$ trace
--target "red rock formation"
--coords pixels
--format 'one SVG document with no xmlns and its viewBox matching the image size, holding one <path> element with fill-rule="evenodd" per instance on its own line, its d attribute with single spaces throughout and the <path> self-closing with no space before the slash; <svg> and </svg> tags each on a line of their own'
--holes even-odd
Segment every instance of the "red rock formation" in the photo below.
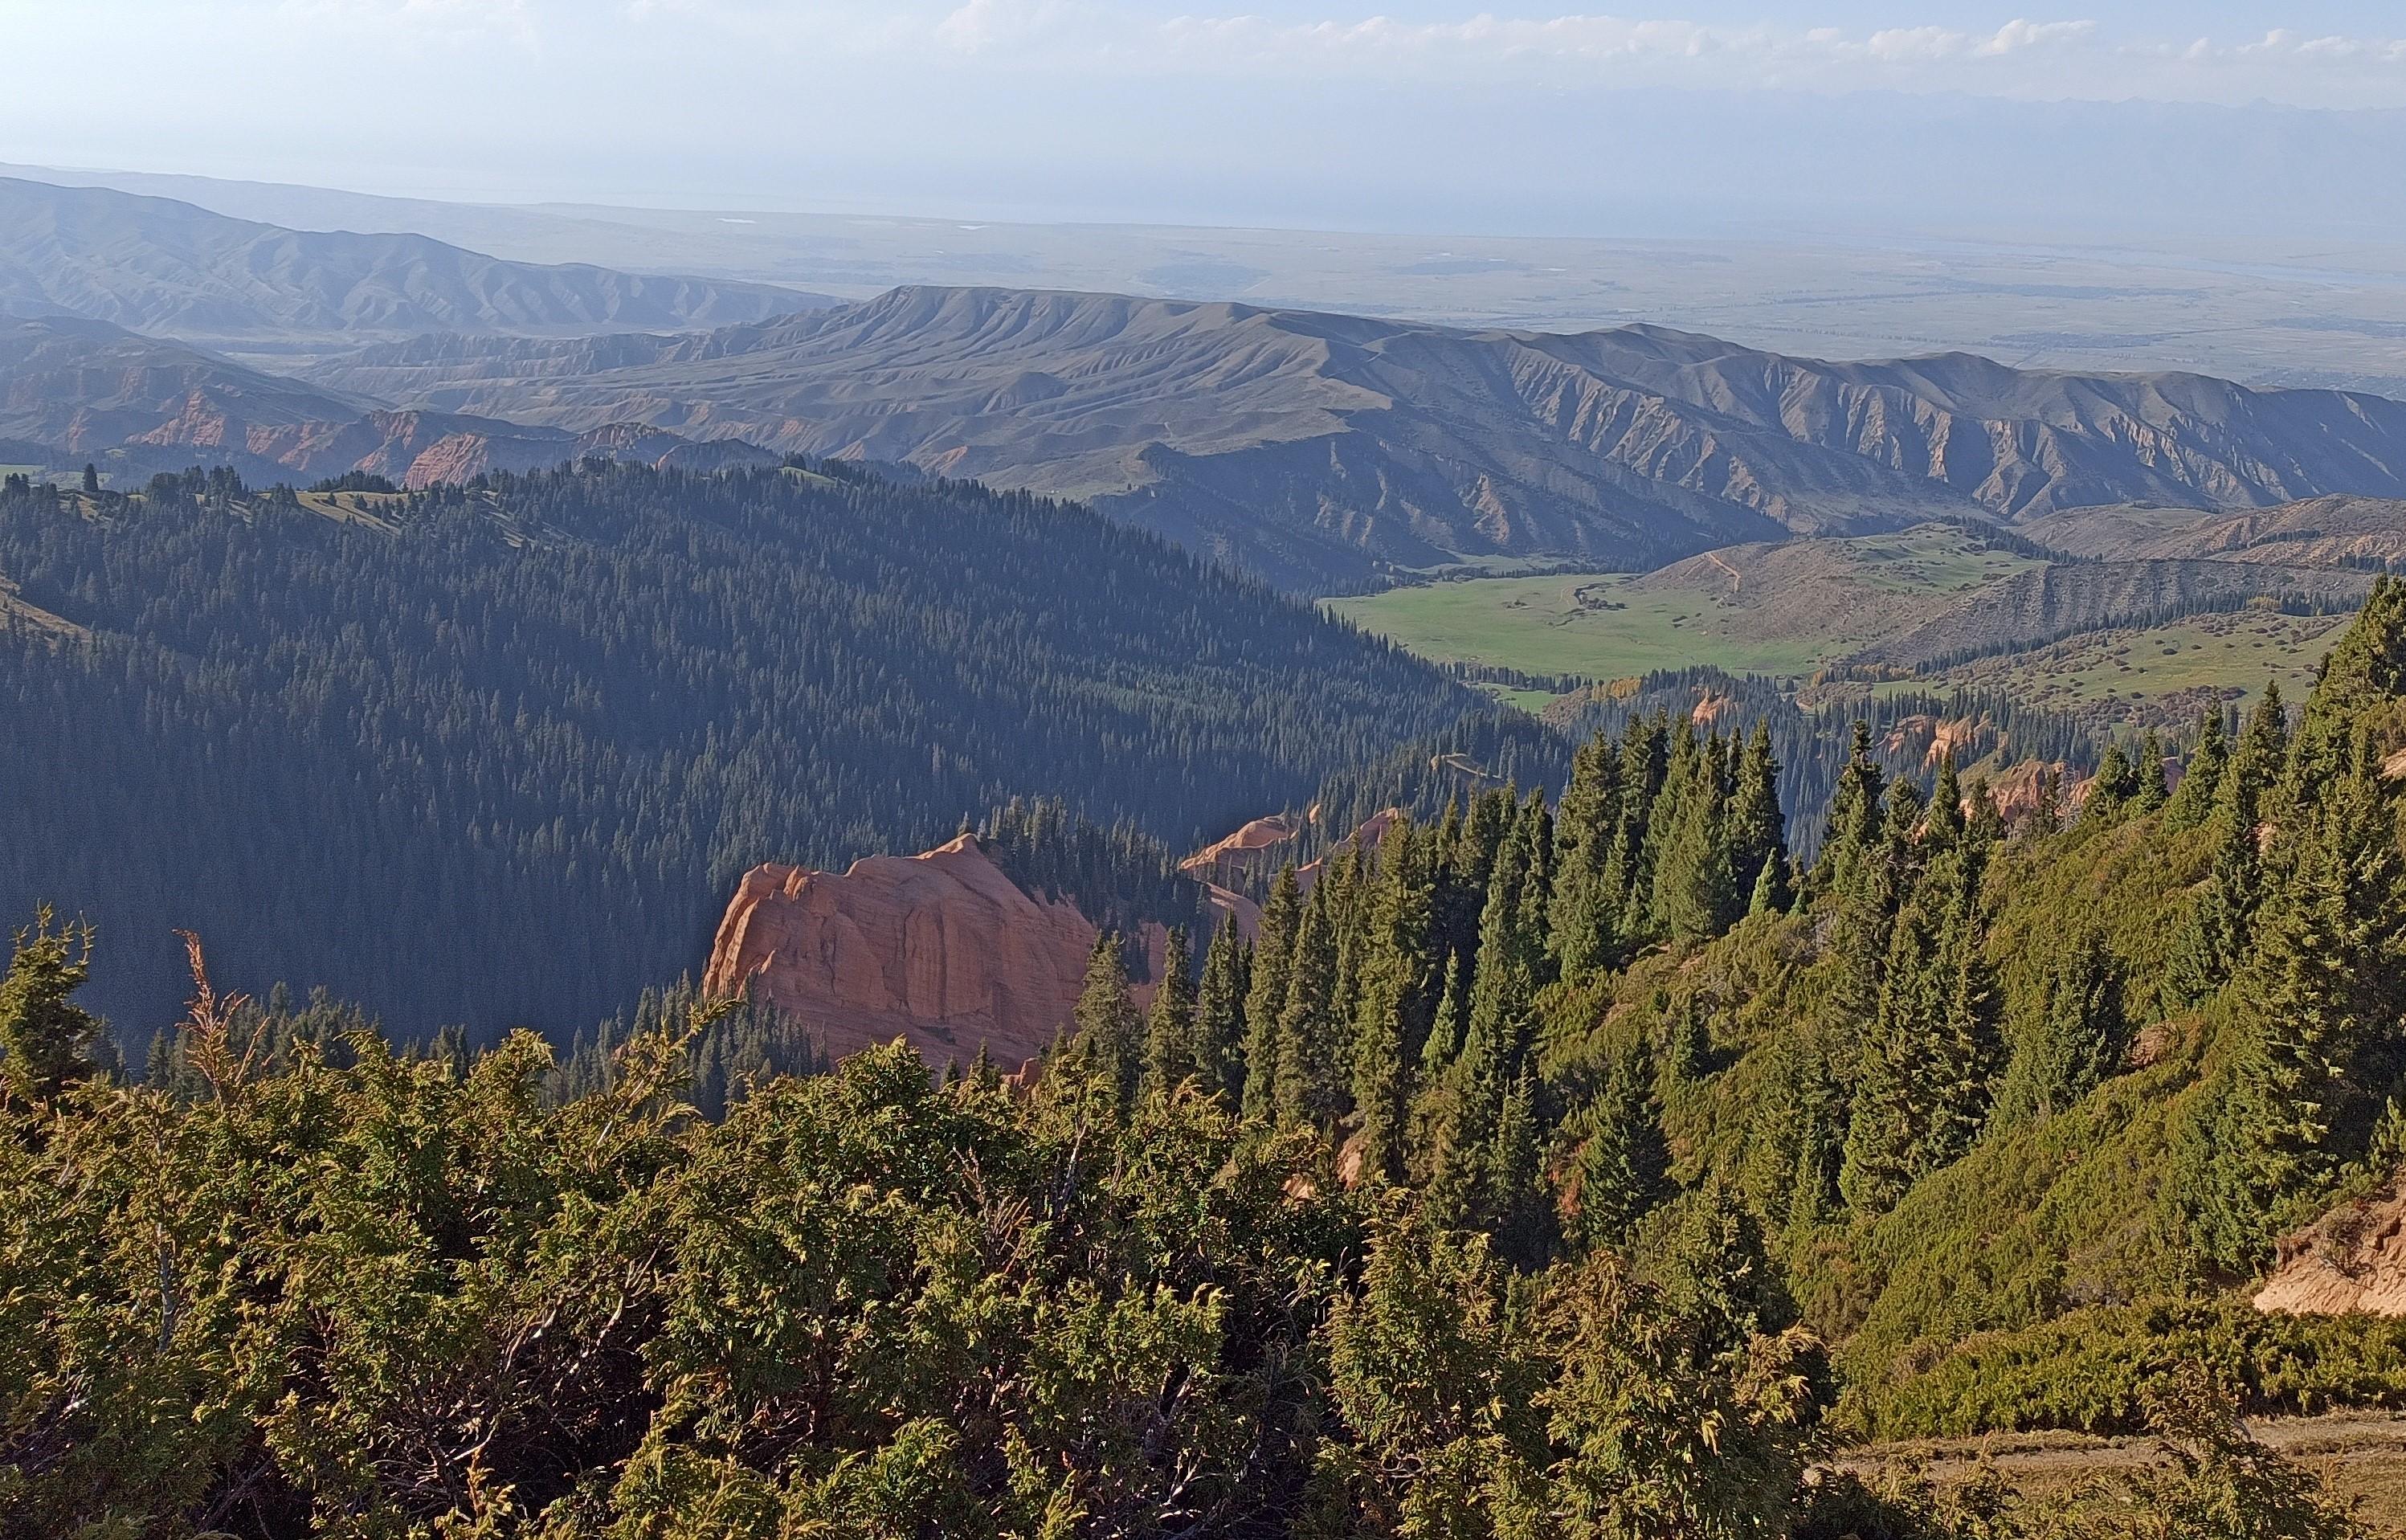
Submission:
<svg viewBox="0 0 2406 1540">
<path fill-rule="evenodd" d="M 1179 869 L 1196 879 L 1224 885 L 1243 881 L 1248 875 L 1271 869 L 1282 861 L 1276 852 L 1300 835 L 1302 825 L 1282 814 L 1251 820 L 1232 834 L 1184 859 Z"/>
<path fill-rule="evenodd" d="M 2306 1229 L 2279 1241 L 2276 1264 L 2253 1301 L 2258 1310 L 2303 1314 L 2370 1313 L 2406 1317 L 2406 1171 L 2399 1172 L 2380 1194 L 2341 1206 Z"/>
<path fill-rule="evenodd" d="M 1337 845 L 1337 851 L 1352 845 L 1366 854 L 1375 851 L 1389 830 L 1406 816 L 1401 809 L 1390 808 L 1373 815 Z M 1307 893 L 1323 870 L 1327 858 L 1323 856 L 1298 869 L 1297 875 L 1299 888 Z"/>
<path fill-rule="evenodd" d="M 1021 890 L 988 858 L 972 836 L 916 857 L 873 856 L 856 862 L 842 875 L 775 864 L 758 866 L 744 876 L 717 931 L 703 983 L 706 993 L 724 997 L 745 993 L 807 1022 L 837 1055 L 904 1036 L 933 1063 L 953 1056 L 966 1064 L 984 1042 L 996 1061 L 1009 1067 L 1036 1055 L 1070 1019 L 1097 928 L 1070 903 L 1040 901 Z"/>
</svg>

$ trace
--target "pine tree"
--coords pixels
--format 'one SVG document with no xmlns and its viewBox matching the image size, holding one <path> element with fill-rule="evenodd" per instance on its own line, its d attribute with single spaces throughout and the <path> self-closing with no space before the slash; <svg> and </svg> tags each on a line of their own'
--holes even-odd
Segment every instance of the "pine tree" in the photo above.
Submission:
<svg viewBox="0 0 2406 1540">
<path fill-rule="evenodd" d="M 1077 1030 L 1069 1046 L 1071 1065 L 1124 1098 L 1133 1094 L 1142 1063 L 1139 1019 L 1129 996 L 1121 939 L 1115 931 L 1101 931 L 1090 954 L 1083 986 L 1073 1015 Z"/>
<path fill-rule="evenodd" d="M 1952 853 L 1933 869 L 1894 924 L 1872 1032 L 1865 1042 L 1845 1149 L 1840 1189 L 1849 1206 L 1861 1213 L 1884 1213 L 1918 1178 L 1960 1156 L 1978 1136 L 1990 1104 L 1996 1067 L 1992 982 L 1982 952 L 1978 920 L 1976 855 L 1968 848 Z"/>
<path fill-rule="evenodd" d="M 1570 1185 L 1564 1194 L 1564 1227 L 1582 1250 L 1626 1245 L 1639 1221 L 1670 1194 L 1669 1156 L 1654 1093 L 1654 1067 L 1641 1043 L 1632 1040 L 1615 1058 L 1596 1096 L 1567 1123 L 1564 1131 L 1575 1146 L 1569 1167 Z"/>
<path fill-rule="evenodd" d="M 2086 796 L 2079 821 L 2082 826 L 2102 826 L 2116 821 L 2138 798 L 2142 787 L 2139 774 L 2119 742 L 2108 746 Z"/>
<path fill-rule="evenodd" d="M 2138 784 L 2132 805 L 2141 812 L 2153 812 L 2164 806 L 2169 797 L 2165 769 L 2165 756 L 2161 737 L 2151 726 L 2143 733 L 2136 766 Z"/>
<path fill-rule="evenodd" d="M 1769 909 L 1785 910 L 1789 900 L 1784 889 L 1787 855 L 1784 815 L 1778 795 L 1779 766 L 1775 756 L 1767 722 L 1759 721 L 1749 734 L 1738 762 L 1728 817 L 1731 870 L 1752 896 L 1766 873 L 1774 875 L 1776 886 L 1767 898 Z"/>
<path fill-rule="evenodd" d="M 1674 821 L 1660 847 L 1652 909 L 1656 931 L 1678 940 L 1696 940 L 1718 935 L 1736 919 L 1739 903 L 1724 773 L 1725 749 L 1716 734 L 1681 758 L 1663 799 Z"/>
<path fill-rule="evenodd" d="M 2168 1009 L 2185 1009 L 2207 998 L 2231 977 L 2249 950 L 2262 886 L 2261 834 L 2268 798 L 2283 772 L 2287 754 L 2286 713 L 2275 684 L 2268 684 L 2265 697 L 2257 706 L 2219 777 L 2206 828 L 2212 848 L 2209 874 L 2191 899 L 2167 968 L 2163 997 Z"/>
<path fill-rule="evenodd" d="M 2025 1024 L 2015 1046 L 2001 1101 L 2015 1118 L 2043 1120 L 2066 1110 L 2111 1074 L 2128 1038 L 2121 974 L 2102 932 L 2090 925 L 2076 930 L 2062 944 L 2046 970 L 2034 1020 Z"/>
<path fill-rule="evenodd" d="M 1880 822 L 1883 776 L 1872 753 L 1869 723 L 1860 719 L 1854 722 L 1848 758 L 1837 780 L 1820 848 L 1807 881 L 1807 897 L 1839 890 L 1865 853 L 1875 844 Z"/>
<path fill-rule="evenodd" d="M 2251 1185 L 2266 1205 L 2325 1179 L 2363 1142 L 2371 1116 L 2402 1068 L 2396 1024 L 2406 1003 L 2406 859 L 2399 855 L 2398 824 L 2368 739 L 2358 739 L 2355 766 L 2326 790 L 2313 826 L 2292 834 L 2293 864 L 2266 903 L 2261 933 L 2244 974 L 2243 995 L 2252 1029 L 2231 1097 Z"/>
<path fill-rule="evenodd" d="M 1250 955 L 1233 915 L 1224 919 L 1209 946 L 1195 1010 L 1194 1064 L 1205 1088 L 1225 1096 L 1232 1107 L 1242 1104 L 1245 1065 L 1242 1049 L 1245 1027 L 1245 998 L 1249 986 Z"/>
<path fill-rule="evenodd" d="M 1339 1065 L 1350 1065 L 1352 1024 L 1362 961 L 1366 904 L 1363 901 L 1368 886 L 1373 856 L 1358 841 L 1349 840 L 1331 854 L 1312 892 L 1313 899 L 1326 907 L 1335 957 L 1334 970 L 1327 990 L 1327 1017 L 1336 1038 L 1328 1049 Z"/>
<path fill-rule="evenodd" d="M 1289 985 L 1291 958 L 1302 908 L 1295 869 L 1290 863 L 1277 875 L 1258 925 L 1245 1006 L 1244 1076 L 1240 1103 L 1246 1118 L 1267 1121 L 1276 1117 L 1276 1088 L 1281 1072 L 1279 1020 L 1284 1009 Z"/>
<path fill-rule="evenodd" d="M 1168 929 L 1162 975 L 1147 1014 L 1145 1030 L 1143 1088 L 1147 1095 L 1167 1095 L 1202 1068 L 1196 1049 L 1196 991 L 1188 930 L 1182 925 Z"/>
<path fill-rule="evenodd" d="M 1674 734 L 1666 713 L 1633 719 L 1625 729 L 1621 752 L 1622 794 L 1620 824 L 1606 857 L 1605 886 L 1614 909 L 1612 925 L 1619 952 L 1624 956 L 1651 938 L 1652 853 L 1660 823 L 1671 811 L 1659 805 L 1670 776 L 1670 748 Z"/>
<path fill-rule="evenodd" d="M 1948 750 L 1942 753 L 1926 817 L 1923 838 L 1926 859 L 1933 859 L 1955 847 L 1966 834 L 1967 824 L 1962 807 L 1963 798 L 1953 752 Z"/>
<path fill-rule="evenodd" d="M 2179 784 L 2173 788 L 2165 804 L 2164 827 L 2169 830 L 2181 830 L 2201 827 L 2211 814 L 2229 756 L 2221 710 L 2210 708 L 2201 713 L 2195 742 L 2187 753 Z"/>
<path fill-rule="evenodd" d="M 1495 1131 L 1487 1157 L 1481 1203 L 1489 1231 L 1496 1237 L 1498 1252 L 1529 1272 L 1543 1265 L 1550 1249 L 1548 1208 L 1540 1185 L 1543 1141 L 1534 1074 L 1524 1068 L 1512 1081 L 1499 1108 Z"/>
<path fill-rule="evenodd" d="M 1463 987 L 1460 955 L 1448 956 L 1438 1004 L 1421 1057 L 1422 1081 L 1436 1081 L 1451 1067 L 1458 1053 L 1466 1023 L 1467 1001 Z"/>
<path fill-rule="evenodd" d="M 1526 860 L 1518 897 L 1517 929 L 1525 941 L 1527 962 L 1538 984 L 1551 981 L 1550 903 L 1555 876 L 1555 835 L 1552 815 L 1541 791 L 1531 791 L 1524 804 L 1518 828 Z"/>
<path fill-rule="evenodd" d="M 1380 871 L 1373 891 L 1367 941 L 1353 1032 L 1352 1098 L 1358 1117 L 1364 1176 L 1398 1180 L 1404 1174 L 1406 1128 L 1410 1093 L 1409 1066 L 1429 1033 L 1436 1002 L 1430 996 L 1432 961 L 1430 954 L 1433 895 L 1432 853 L 1407 819 L 1391 829 L 1381 847 Z"/>
<path fill-rule="evenodd" d="M 1273 1109 L 1279 1125 L 1330 1130 L 1344 1111 L 1340 1082 L 1347 1066 L 1330 1004 L 1336 982 L 1337 940 L 1335 917 L 1321 884 L 1315 883 L 1311 897 L 1304 904 L 1288 972 L 1286 998 L 1278 1017 Z"/>
<path fill-rule="evenodd" d="M 0 983 L 0 1083 L 13 1098 L 31 1103 L 51 1100 L 71 1082 L 92 1074 L 97 1067 L 106 1029 L 100 1020 L 73 1003 L 70 996 L 89 980 L 92 940 L 90 929 L 53 928 L 53 911 L 45 905 L 37 911 L 35 925 L 16 932 L 10 968 Z"/>
<path fill-rule="evenodd" d="M 2061 773 L 2052 765 L 2042 770 L 2037 778 L 2032 806 L 2026 822 L 2027 828 L 2031 833 L 2043 835 L 2058 832 L 2061 824 Z"/>
</svg>

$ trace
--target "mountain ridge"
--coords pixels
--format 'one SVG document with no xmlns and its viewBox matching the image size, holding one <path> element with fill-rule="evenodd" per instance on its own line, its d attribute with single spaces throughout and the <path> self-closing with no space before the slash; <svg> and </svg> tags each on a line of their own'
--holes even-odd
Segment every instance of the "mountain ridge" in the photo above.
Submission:
<svg viewBox="0 0 2406 1540">
<path fill-rule="evenodd" d="M 0 322 L 0 438 L 45 447 L 52 459 L 70 464 L 89 459 L 136 476 L 205 459 L 264 480 L 370 472 L 411 487 L 467 479 L 488 471 L 545 468 L 591 456 L 696 470 L 775 460 L 771 452 L 729 439 L 701 443 L 664 430 L 620 422 L 574 431 L 465 415 L 394 409 L 373 398 L 313 387 L 182 344 L 142 336 L 108 323 L 69 317 Z"/>
<path fill-rule="evenodd" d="M 675 330 L 748 320 L 828 303 L 826 296 L 745 281 L 635 274 L 583 263 L 543 264 L 504 261 L 413 233 L 304 232 L 220 215 L 178 200 L 0 177 L 0 316 L 70 315 L 119 324 L 135 331 L 212 343 L 394 338 L 430 331 L 546 334 L 647 328 Z"/>
<path fill-rule="evenodd" d="M 573 426 L 630 417 L 686 432 L 739 435 L 779 449 L 908 462 L 931 472 L 1079 498 L 1295 587 L 1342 587 L 1465 557 L 1550 555 L 1640 569 L 1738 542 L 1893 529 L 1940 515 L 2011 522 L 2072 507 L 2140 501 L 2260 507 L 2328 492 L 2406 496 L 2406 403 L 2330 390 L 2257 390 L 2199 374 L 2112 375 L 2018 370 L 1967 352 L 1868 363 L 1790 358 L 1650 324 L 1569 334 L 1455 328 L 1322 312 L 1052 290 L 904 287 L 860 304 L 676 337 L 556 342 L 458 337 L 374 347 L 309 368 L 310 380 L 449 410 Z"/>
</svg>

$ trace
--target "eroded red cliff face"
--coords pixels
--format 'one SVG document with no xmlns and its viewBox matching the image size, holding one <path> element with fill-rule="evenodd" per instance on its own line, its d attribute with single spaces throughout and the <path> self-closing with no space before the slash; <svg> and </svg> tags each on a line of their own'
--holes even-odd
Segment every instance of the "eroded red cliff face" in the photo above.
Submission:
<svg viewBox="0 0 2406 1540">
<path fill-rule="evenodd" d="M 2258 1310 L 2305 1314 L 2371 1313 L 2406 1317 L 2406 1170 L 2399 1170 L 2383 1189 L 2364 1198 L 2341 1205 L 2306 1228 L 2279 1241 L 2276 1264 L 2253 1299 Z"/>
<path fill-rule="evenodd" d="M 967 1064 L 984 1042 L 995 1061 L 1009 1069 L 1036 1055 L 1070 1019 L 1097 928 L 1070 903 L 1039 901 L 1017 887 L 969 834 L 916 857 L 868 856 L 840 875 L 772 863 L 746 873 L 718 929 L 703 984 L 713 996 L 750 995 L 798 1017 L 822 1035 L 827 1050 L 840 1055 L 902 1036 L 934 1065 L 953 1056 Z"/>
</svg>

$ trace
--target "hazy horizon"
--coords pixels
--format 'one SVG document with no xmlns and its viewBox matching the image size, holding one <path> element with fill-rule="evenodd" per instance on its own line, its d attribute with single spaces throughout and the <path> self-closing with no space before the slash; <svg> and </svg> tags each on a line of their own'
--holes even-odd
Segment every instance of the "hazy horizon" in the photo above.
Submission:
<svg viewBox="0 0 2406 1540">
<path fill-rule="evenodd" d="M 27 54 L 89 64 L 23 76 L 0 101 L 0 160 L 51 166 L 191 175 L 455 201 L 1396 233 L 1638 238 L 1801 231 L 1861 236 L 2026 233 L 2053 240 L 2214 233 L 2272 221 L 2300 238 L 2385 239 L 2406 211 L 2406 42 L 2393 10 L 2360 0 L 2301 0 L 2277 8 L 2146 0 L 2060 15 L 1936 0 L 1904 5 L 1822 0 L 1811 10 L 1701 2 L 1671 15 L 1487 11 L 1422 0 L 1352 14 L 1286 0 L 1218 13 L 1160 4 L 1041 0 L 774 6 L 745 0 L 640 0 L 578 8 L 559 0 L 253 0 L 195 11 L 150 0 L 2 7 Z M 181 106 L 195 76 L 228 82 L 201 115 Z"/>
</svg>

